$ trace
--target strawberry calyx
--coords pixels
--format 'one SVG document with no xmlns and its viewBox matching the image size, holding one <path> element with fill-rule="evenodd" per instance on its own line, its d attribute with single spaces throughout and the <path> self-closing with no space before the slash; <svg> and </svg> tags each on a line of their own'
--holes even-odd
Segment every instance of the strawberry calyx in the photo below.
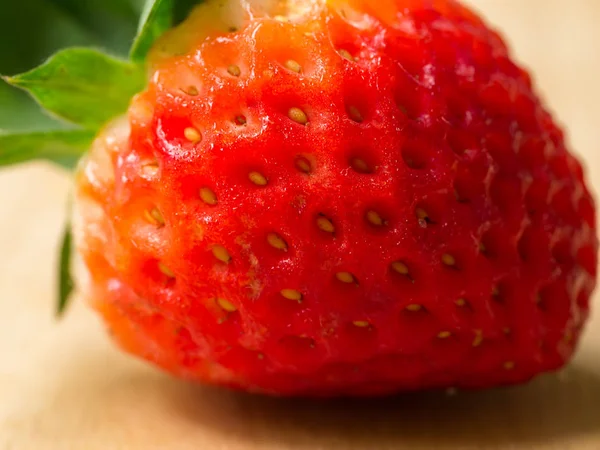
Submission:
<svg viewBox="0 0 600 450">
<path fill-rule="evenodd" d="M 60 50 L 39 66 L 21 74 L 1 77 L 8 84 L 24 90 L 39 104 L 44 111 L 56 119 L 56 127 L 48 130 L 22 131 L 0 130 L 0 167 L 22 163 L 32 160 L 45 160 L 69 170 L 74 169 L 80 159 L 88 150 L 92 142 L 105 125 L 116 117 L 125 113 L 132 97 L 144 89 L 147 82 L 147 57 L 155 41 L 166 31 L 181 21 L 200 0 L 146 0 L 136 36 L 131 46 L 128 60 L 115 57 L 96 49 L 76 47 Z M 70 223 L 66 223 L 59 257 L 57 311 L 60 315 L 66 308 L 73 286 L 70 269 L 71 241 Z"/>
</svg>

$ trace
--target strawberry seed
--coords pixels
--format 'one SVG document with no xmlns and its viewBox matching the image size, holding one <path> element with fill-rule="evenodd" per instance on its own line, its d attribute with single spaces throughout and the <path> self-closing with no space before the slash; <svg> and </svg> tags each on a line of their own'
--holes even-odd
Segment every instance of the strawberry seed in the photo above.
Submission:
<svg viewBox="0 0 600 450">
<path fill-rule="evenodd" d="M 323 231 L 329 233 L 333 233 L 335 232 L 335 228 L 333 224 L 329 219 L 324 216 L 318 216 L 316 220 L 318 228 Z"/>
<path fill-rule="evenodd" d="M 408 304 L 405 309 L 408 311 L 413 312 L 418 312 L 422 310 L 423 309 L 422 305 L 418 304 Z"/>
<path fill-rule="evenodd" d="M 200 142 L 202 138 L 201 133 L 195 128 L 192 127 L 188 127 L 184 129 L 184 135 L 187 140 L 195 144 L 196 143 Z"/>
<path fill-rule="evenodd" d="M 160 227 L 164 226 L 165 225 L 165 221 L 162 215 L 158 209 L 157 208 L 153 208 L 150 210 L 146 210 L 144 211 L 144 215 L 147 221 L 151 223 Z"/>
<path fill-rule="evenodd" d="M 267 236 L 267 242 L 273 247 L 279 250 L 287 251 L 288 247 L 288 246 L 286 242 L 282 237 L 275 233 L 269 233 Z"/>
<path fill-rule="evenodd" d="M 308 122 L 308 118 L 305 112 L 301 109 L 296 107 L 293 107 L 289 109 L 288 113 L 288 117 L 293 121 L 302 125 L 306 125 Z"/>
<path fill-rule="evenodd" d="M 406 264 L 400 261 L 396 261 L 391 264 L 392 269 L 396 272 L 401 275 L 405 275 L 405 276 L 409 275 L 409 270 Z"/>
<path fill-rule="evenodd" d="M 158 265 L 160 272 L 170 278 L 174 278 L 175 276 L 171 269 L 162 262 L 159 262 Z"/>
<path fill-rule="evenodd" d="M 227 263 L 231 262 L 231 257 L 229 253 L 223 246 L 219 245 L 215 245 L 212 249 L 212 252 L 215 258 L 222 262 Z"/>
<path fill-rule="evenodd" d="M 285 298 L 289 300 L 291 300 L 301 302 L 302 298 L 303 298 L 302 294 L 298 291 L 293 289 L 284 289 L 280 291 L 280 294 Z"/>
<path fill-rule="evenodd" d="M 341 49 L 337 51 L 340 55 L 341 56 L 349 61 L 354 62 L 355 62 L 355 58 L 346 50 L 345 49 Z"/>
<path fill-rule="evenodd" d="M 285 62 L 285 67 L 290 70 L 297 73 L 301 73 L 302 68 L 298 62 L 294 60 L 289 60 Z"/>
<path fill-rule="evenodd" d="M 268 182 L 265 176 L 258 172 L 254 171 L 250 172 L 248 176 L 251 182 L 256 185 L 259 186 L 266 186 Z"/>
<path fill-rule="evenodd" d="M 241 74 L 241 70 L 239 66 L 235 65 L 231 65 L 227 68 L 227 72 L 231 75 L 235 77 L 239 77 Z"/>
<path fill-rule="evenodd" d="M 356 283 L 356 279 L 355 278 L 351 273 L 347 272 L 340 272 L 336 273 L 336 278 L 340 281 L 344 283 L 350 284 L 351 283 Z"/>
<path fill-rule="evenodd" d="M 237 309 L 232 303 L 227 300 L 222 298 L 218 298 L 216 301 L 217 303 L 224 311 L 229 312 L 233 312 L 237 311 Z"/>
<path fill-rule="evenodd" d="M 204 187 L 199 190 L 199 194 L 202 201 L 207 204 L 212 206 L 217 204 L 217 198 L 215 193 L 210 188 Z"/>
</svg>

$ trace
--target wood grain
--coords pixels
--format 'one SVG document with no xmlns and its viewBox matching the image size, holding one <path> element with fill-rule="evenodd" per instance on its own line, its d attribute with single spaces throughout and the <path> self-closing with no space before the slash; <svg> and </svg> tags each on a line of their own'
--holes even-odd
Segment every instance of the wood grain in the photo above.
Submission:
<svg viewBox="0 0 600 450">
<path fill-rule="evenodd" d="M 62 322 L 54 321 L 52 306 L 55 290 L 54 263 L 69 181 L 64 174 L 45 165 L 37 164 L 3 171 L 0 175 L 1 248 L 0 274 L 0 450 L 104 450 L 201 449 L 205 450 L 298 449 L 503 449 L 600 450 L 600 317 L 595 313 L 573 365 L 561 374 L 546 376 L 524 387 L 448 396 L 433 394 L 417 394 L 387 400 L 348 402 L 279 401 L 240 395 L 204 387 L 192 386 L 170 378 L 141 363 L 123 355 L 110 344 L 98 320 L 84 305 L 77 303 Z M 508 36 L 517 57 L 534 71 L 538 87 L 568 129 L 573 149 L 587 160 L 588 175 L 598 190 L 600 186 L 600 82 L 600 3 L 596 0 L 472 0 L 483 13 Z"/>
</svg>

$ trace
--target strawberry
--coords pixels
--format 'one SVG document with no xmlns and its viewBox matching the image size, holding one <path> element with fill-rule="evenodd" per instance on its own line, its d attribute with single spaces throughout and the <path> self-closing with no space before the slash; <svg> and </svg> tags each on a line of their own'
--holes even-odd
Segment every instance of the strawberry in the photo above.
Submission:
<svg viewBox="0 0 600 450">
<path fill-rule="evenodd" d="M 146 88 L 133 98 L 126 116 L 106 125 L 78 166 L 76 181 L 74 228 L 77 248 L 88 270 L 79 285 L 123 349 L 184 378 L 250 391 L 281 395 L 380 395 L 398 391 L 442 387 L 479 388 L 523 382 L 569 362 L 589 314 L 589 299 L 596 282 L 597 244 L 594 202 L 586 186 L 582 166 L 568 150 L 563 133 L 539 98 L 528 73 L 513 61 L 503 39 L 475 14 L 453 0 L 351 0 L 267 2 L 218 2 L 211 0 L 195 9 L 186 21 L 157 40 L 149 56 L 150 77 Z"/>
</svg>

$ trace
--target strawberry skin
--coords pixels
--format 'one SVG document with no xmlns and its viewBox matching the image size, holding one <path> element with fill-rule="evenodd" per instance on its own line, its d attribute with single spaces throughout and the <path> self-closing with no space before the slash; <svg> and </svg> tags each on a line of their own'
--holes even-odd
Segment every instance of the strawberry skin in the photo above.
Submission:
<svg viewBox="0 0 600 450">
<path fill-rule="evenodd" d="M 149 87 L 134 99 L 127 118 L 107 126 L 78 172 L 76 237 L 89 274 L 81 287 L 105 320 L 117 342 L 125 349 L 181 377 L 256 392 L 284 395 L 379 395 L 404 390 L 444 387 L 477 388 L 516 383 L 563 366 L 571 357 L 588 316 L 589 299 L 595 285 L 597 248 L 595 209 L 579 161 L 567 150 L 564 136 L 536 94 L 529 75 L 513 62 L 502 39 L 474 14 L 452 0 L 384 0 L 376 3 L 357 0 L 346 2 L 315 2 L 291 20 L 256 14 L 240 28 L 187 39 L 183 55 L 156 58 Z M 181 39 L 176 30 L 158 47 Z"/>
</svg>

